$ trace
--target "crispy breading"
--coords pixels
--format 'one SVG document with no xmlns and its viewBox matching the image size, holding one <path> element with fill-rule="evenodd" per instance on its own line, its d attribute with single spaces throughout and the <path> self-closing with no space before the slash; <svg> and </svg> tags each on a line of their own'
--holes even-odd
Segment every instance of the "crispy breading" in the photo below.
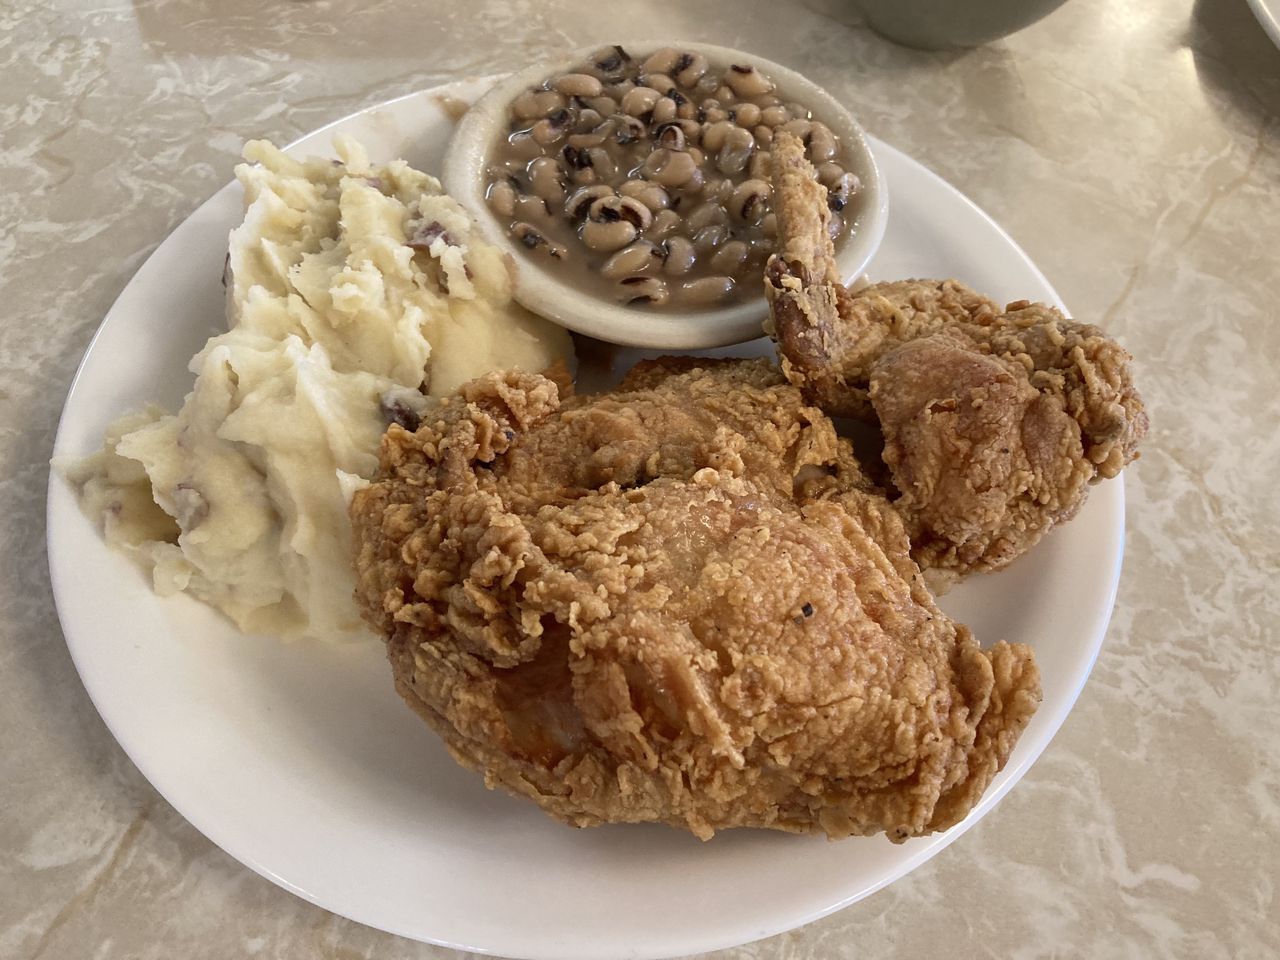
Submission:
<svg viewBox="0 0 1280 960">
<path fill-rule="evenodd" d="M 1096 327 L 1066 319 L 1056 308 L 1022 300 L 1003 308 L 955 280 L 908 280 L 873 284 L 853 292 L 840 285 L 826 228 L 828 210 L 798 138 L 780 132 L 773 144 L 773 173 L 779 225 L 779 251 L 765 268 L 771 320 L 786 377 L 802 389 L 807 400 L 831 414 L 855 417 L 879 426 L 885 442 L 883 458 L 898 496 L 894 504 L 905 519 L 915 557 L 939 587 L 968 572 L 997 569 L 1029 549 L 1054 525 L 1072 517 L 1084 501 L 1090 482 L 1116 476 L 1134 457 L 1148 426 L 1147 414 L 1132 381 L 1130 354 Z"/>
<path fill-rule="evenodd" d="M 456 760 L 569 824 L 662 821 L 706 838 L 721 827 L 754 826 L 840 837 L 885 832 L 895 841 L 945 828 L 964 818 L 1004 762 L 1040 699 L 1038 674 L 1029 648 L 1001 643 L 984 652 L 968 630 L 941 614 L 925 587 L 898 514 L 866 484 L 833 426 L 766 362 L 653 362 L 632 372 L 620 392 L 560 403 L 553 382 L 516 372 L 476 380 L 415 434 L 392 425 L 383 442 L 381 476 L 352 502 L 359 601 L 368 620 L 385 635 L 398 691 L 447 743 Z"/>
</svg>

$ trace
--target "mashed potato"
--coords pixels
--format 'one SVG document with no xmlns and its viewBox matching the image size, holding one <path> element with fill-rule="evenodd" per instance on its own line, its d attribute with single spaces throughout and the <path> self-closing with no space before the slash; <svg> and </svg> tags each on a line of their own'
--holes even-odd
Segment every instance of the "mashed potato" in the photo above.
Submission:
<svg viewBox="0 0 1280 960">
<path fill-rule="evenodd" d="M 399 161 L 373 168 L 358 143 L 338 140 L 339 160 L 294 161 L 266 142 L 249 143 L 237 175 L 245 191 L 245 222 L 231 234 L 227 269 L 229 332 L 212 338 L 190 364 L 196 383 L 177 415 L 154 408 L 113 423 L 101 453 L 65 468 L 88 511 L 102 519 L 107 540 L 149 566 L 158 593 L 186 591 L 220 609 L 246 631 L 340 639 L 366 635 L 352 600 L 348 498 L 376 469 L 379 438 L 390 419 L 412 424 L 439 397 L 488 370 L 517 366 L 536 372 L 572 354 L 566 333 L 513 304 L 508 267 L 501 253 L 474 237 L 470 219 L 433 178 Z"/>
</svg>

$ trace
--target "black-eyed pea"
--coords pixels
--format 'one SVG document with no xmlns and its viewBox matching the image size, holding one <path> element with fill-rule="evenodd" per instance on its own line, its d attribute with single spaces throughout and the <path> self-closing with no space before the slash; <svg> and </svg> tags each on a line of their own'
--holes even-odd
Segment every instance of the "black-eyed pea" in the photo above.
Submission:
<svg viewBox="0 0 1280 960">
<path fill-rule="evenodd" d="M 686 219 L 687 229 L 694 235 L 708 226 L 728 223 L 728 215 L 723 206 L 713 200 L 701 204 L 689 213 Z"/>
<path fill-rule="evenodd" d="M 725 83 L 737 97 L 742 98 L 755 96 L 771 92 L 774 88 L 773 82 L 766 76 L 752 65 L 732 64 L 724 75 Z"/>
<path fill-rule="evenodd" d="M 674 65 L 663 72 L 670 74 L 681 87 L 687 88 L 694 87 L 707 72 L 709 65 L 705 57 L 699 53 L 682 52 L 679 56 Z"/>
<path fill-rule="evenodd" d="M 621 101 L 621 108 L 623 112 L 633 117 L 640 117 L 651 112 L 660 97 L 657 91 L 647 87 L 636 87 L 624 96 Z"/>
<path fill-rule="evenodd" d="M 507 175 L 517 187 L 517 192 L 522 192 L 527 183 L 528 167 L 527 161 L 513 159 L 507 162 Z"/>
<path fill-rule="evenodd" d="M 495 182 L 490 186 L 486 194 L 486 199 L 491 209 L 500 216 L 508 218 L 514 215 L 517 194 L 514 184 L 508 179 L 503 179 Z"/>
<path fill-rule="evenodd" d="M 660 96 L 668 96 L 677 86 L 674 80 L 666 74 L 659 73 L 657 74 L 648 74 L 642 75 L 639 79 L 639 83 L 643 86 L 653 89 L 658 92 Z"/>
<path fill-rule="evenodd" d="M 659 147 L 671 150 L 685 150 L 687 143 L 686 137 L 682 128 L 674 121 L 657 125 L 652 132 L 653 139 Z"/>
<path fill-rule="evenodd" d="M 669 122 L 677 118 L 677 105 L 675 100 L 668 96 L 663 96 L 656 101 L 651 112 L 651 119 L 653 123 L 660 124 Z"/>
<path fill-rule="evenodd" d="M 607 182 L 616 174 L 616 164 L 609 151 L 600 146 L 588 147 L 585 152 L 591 169 L 595 172 L 598 179 Z"/>
<path fill-rule="evenodd" d="M 747 258 L 749 250 L 748 246 L 745 242 L 738 240 L 732 240 L 721 246 L 713 255 L 710 262 L 710 268 L 717 273 L 729 276 L 734 275 L 741 267 Z"/>
<path fill-rule="evenodd" d="M 587 217 L 592 220 L 605 221 L 614 221 L 621 219 L 620 208 L 621 198 L 611 190 L 610 193 L 593 201 L 588 208 Z"/>
<path fill-rule="evenodd" d="M 587 99 L 587 106 L 603 116 L 609 116 L 615 113 L 620 109 L 618 101 L 611 97 L 607 96 L 599 96 Z"/>
<path fill-rule="evenodd" d="M 529 134 L 523 133 L 512 134 L 508 139 L 508 148 L 507 152 L 510 157 L 516 160 L 525 162 L 543 154 L 542 145 Z"/>
<path fill-rule="evenodd" d="M 621 81 L 609 84 L 604 87 L 604 95 L 609 97 L 616 102 L 620 102 L 637 84 L 629 80 L 621 80 Z"/>
<path fill-rule="evenodd" d="M 523 221 L 512 226 L 512 234 L 520 243 L 528 249 L 537 251 L 557 260 L 561 260 L 565 258 L 567 252 L 564 247 L 550 240 L 539 230 L 531 224 Z"/>
<path fill-rule="evenodd" d="M 785 106 L 779 105 L 762 108 L 760 116 L 760 123 L 768 127 L 775 128 L 780 126 L 788 122 L 792 119 L 790 113 Z"/>
<path fill-rule="evenodd" d="M 668 74 L 673 72 L 675 66 L 681 55 L 680 51 L 672 47 L 664 47 L 657 50 L 642 62 L 640 69 L 642 74 Z"/>
<path fill-rule="evenodd" d="M 701 143 L 705 150 L 713 153 L 718 152 L 723 145 L 730 131 L 735 130 L 735 125 L 726 119 L 709 124 L 703 128 Z"/>
<path fill-rule="evenodd" d="M 568 97 L 592 97 L 601 95 L 603 87 L 599 79 L 588 74 L 573 73 L 560 76 L 551 85 L 556 92 Z"/>
<path fill-rule="evenodd" d="M 582 219 L 588 216 L 592 204 L 601 199 L 614 195 L 614 190 L 607 185 L 599 184 L 576 189 L 564 203 L 564 214 L 572 220 Z"/>
<path fill-rule="evenodd" d="M 730 87 L 722 83 L 714 92 L 714 97 L 723 104 L 728 103 L 733 103 L 736 99 L 736 95 Z"/>
<path fill-rule="evenodd" d="M 572 134 L 566 138 L 566 143 L 579 150 L 601 146 L 609 139 L 609 135 L 614 131 L 611 122 L 605 122 L 589 132 Z"/>
<path fill-rule="evenodd" d="M 729 231 L 724 225 L 714 224 L 702 228 L 693 235 L 692 240 L 695 249 L 701 254 L 709 255 L 728 239 Z"/>
<path fill-rule="evenodd" d="M 619 218 L 604 220 L 588 219 L 582 226 L 582 240 L 587 247 L 598 252 L 609 252 L 621 249 L 636 239 L 637 233 L 635 226 L 628 220 Z"/>
<path fill-rule="evenodd" d="M 655 277 L 637 276 L 623 279 L 619 285 L 622 292 L 622 302 L 629 304 L 635 304 L 644 303 L 658 305 L 667 302 L 669 295 L 667 285 L 661 280 Z"/>
<path fill-rule="evenodd" d="M 566 98 L 557 92 L 550 90 L 542 90 L 534 93 L 534 100 L 539 111 L 538 116 L 546 117 L 558 110 L 563 109 L 566 105 Z"/>
<path fill-rule="evenodd" d="M 630 197 L 620 197 L 618 201 L 618 211 L 621 217 L 632 223 L 641 233 L 651 225 L 653 218 L 653 213 L 648 206 L 638 199 Z"/>
<path fill-rule="evenodd" d="M 590 56 L 590 71 L 599 76 L 606 76 L 611 77 L 623 69 L 625 65 L 632 62 L 632 58 L 622 46 L 616 44 L 600 48 Z"/>
<path fill-rule="evenodd" d="M 844 173 L 836 182 L 829 187 L 828 200 L 828 205 L 831 210 L 836 213 L 843 211 L 848 204 L 861 188 L 860 178 L 851 173 Z"/>
<path fill-rule="evenodd" d="M 709 276 L 684 282 L 675 290 L 674 301 L 689 306 L 708 306 L 725 301 L 734 291 L 736 284 L 729 276 Z"/>
<path fill-rule="evenodd" d="M 752 156 L 747 169 L 748 176 L 754 179 L 765 178 L 771 176 L 771 153 L 765 151 L 757 150 Z"/>
<path fill-rule="evenodd" d="M 529 90 L 522 93 L 511 102 L 511 113 L 518 120 L 533 120 L 543 116 L 539 109 L 535 91 Z"/>
<path fill-rule="evenodd" d="M 824 124 L 814 121 L 807 139 L 807 147 L 809 159 L 816 165 L 832 160 L 839 153 L 839 144 L 833 132 Z"/>
<path fill-rule="evenodd" d="M 530 184 L 535 195 L 550 203 L 559 204 L 564 198 L 564 186 L 561 168 L 555 159 L 543 156 L 530 162 L 528 169 Z"/>
<path fill-rule="evenodd" d="M 809 136 L 812 130 L 813 125 L 810 120 L 802 118 L 794 118 L 781 125 L 780 129 L 796 136 L 807 142 Z"/>
<path fill-rule="evenodd" d="M 774 251 L 774 241 L 770 238 L 759 238 L 749 243 L 749 251 L 747 259 L 747 268 L 754 268 L 756 264 L 762 265 Z"/>
<path fill-rule="evenodd" d="M 521 220 L 542 223 L 550 221 L 550 211 L 545 201 L 541 198 L 527 194 L 517 195 L 514 204 L 514 211 L 513 215 Z"/>
<path fill-rule="evenodd" d="M 694 86 L 694 94 L 701 98 L 705 98 L 713 96 L 721 84 L 718 76 L 712 72 L 708 72 Z"/>
<path fill-rule="evenodd" d="M 642 175 L 666 188 L 679 187 L 690 182 L 697 170 L 697 166 L 694 160 L 687 152 L 667 150 L 660 148 L 651 152 L 642 165 Z"/>
<path fill-rule="evenodd" d="M 669 208 L 671 202 L 669 194 L 658 184 L 647 180 L 639 179 L 625 181 L 618 189 L 620 195 L 638 200 L 655 213 Z"/>
<path fill-rule="evenodd" d="M 819 182 L 824 186 L 832 188 L 846 172 L 839 164 L 832 162 L 827 162 L 816 165 L 816 170 Z"/>
<path fill-rule="evenodd" d="M 636 142 L 645 135 L 647 129 L 643 121 L 636 117 L 623 114 L 616 114 L 609 119 L 614 125 L 613 139 L 620 145 L 628 145 Z"/>
<path fill-rule="evenodd" d="M 572 131 L 576 134 L 586 133 L 595 130 L 603 123 L 605 118 L 597 111 L 589 107 L 580 107 L 572 124 Z"/>
<path fill-rule="evenodd" d="M 655 213 L 653 221 L 650 227 L 646 232 L 646 236 L 652 240 L 664 240 L 680 229 L 683 224 L 683 219 L 675 212 L 669 209 L 665 209 Z"/>
<path fill-rule="evenodd" d="M 667 274 L 673 276 L 683 276 L 690 272 L 696 263 L 698 254 L 692 242 L 687 238 L 680 236 L 673 236 L 663 240 L 662 247 L 664 255 L 663 271 Z"/>
<path fill-rule="evenodd" d="M 663 253 L 651 243 L 644 241 L 638 241 L 623 248 L 609 257 L 601 267 L 601 275 L 610 280 L 620 280 L 633 275 L 649 274 L 660 270 L 663 265 Z"/>
<path fill-rule="evenodd" d="M 703 125 L 695 118 L 679 118 L 673 122 L 678 125 L 684 133 L 688 143 L 696 143 L 700 141 Z"/>
<path fill-rule="evenodd" d="M 750 179 L 735 188 L 727 206 L 732 217 L 741 222 L 749 224 L 759 223 L 766 214 L 772 190 L 770 183 L 763 179 Z"/>
<path fill-rule="evenodd" d="M 827 225 L 829 237 L 834 241 L 842 232 L 844 228 L 844 223 L 843 218 L 840 214 L 832 213 Z"/>
<path fill-rule="evenodd" d="M 722 204 L 727 204 L 734 190 L 734 185 L 731 180 L 719 177 L 708 180 L 704 187 L 703 196 Z"/>
<path fill-rule="evenodd" d="M 761 109 L 753 103 L 743 103 L 735 106 L 731 112 L 731 118 L 739 126 L 750 129 L 759 125 L 761 121 Z"/>
<path fill-rule="evenodd" d="M 723 144 L 717 153 L 716 168 L 725 175 L 737 175 L 746 169 L 755 148 L 755 140 L 750 132 L 735 126 L 726 135 Z"/>
<path fill-rule="evenodd" d="M 573 171 L 590 168 L 590 160 L 586 149 L 580 149 L 571 144 L 567 144 L 558 152 L 565 168 L 569 171 Z"/>
<path fill-rule="evenodd" d="M 511 158 L 492 165 L 487 172 L 489 180 L 494 180 L 514 177 L 518 179 L 525 174 L 527 163 L 523 160 Z"/>
<path fill-rule="evenodd" d="M 753 134 L 757 144 L 761 149 L 767 149 L 771 148 L 774 134 L 772 128 L 763 124 L 754 128 Z"/>
<path fill-rule="evenodd" d="M 775 213 L 769 212 L 761 221 L 759 227 L 761 234 L 767 238 L 772 238 L 776 237 L 777 231 L 777 218 Z"/>
<path fill-rule="evenodd" d="M 566 109 L 562 108 L 535 122 L 530 131 L 531 137 L 538 143 L 544 145 L 554 143 L 566 135 L 571 119 L 571 113 Z"/>
</svg>

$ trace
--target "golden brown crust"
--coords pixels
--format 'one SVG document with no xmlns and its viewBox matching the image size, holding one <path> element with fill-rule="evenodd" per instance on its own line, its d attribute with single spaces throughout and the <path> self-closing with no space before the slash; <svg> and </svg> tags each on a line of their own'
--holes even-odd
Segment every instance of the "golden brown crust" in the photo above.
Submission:
<svg viewBox="0 0 1280 960">
<path fill-rule="evenodd" d="M 771 387 L 785 384 L 785 380 L 773 364 L 763 360 L 744 362 L 738 359 L 685 356 L 664 356 L 637 362 L 622 378 L 614 392 L 623 393 L 654 389 L 672 377 L 699 370 L 714 371 L 717 383 L 727 384 L 734 382 L 760 387 Z"/>
<path fill-rule="evenodd" d="M 764 329 L 779 342 L 782 369 L 788 380 L 804 391 L 806 399 L 833 415 L 867 418 L 869 411 L 864 397 L 850 392 L 841 371 L 828 362 L 828 356 L 842 352 L 835 338 L 841 334 L 840 301 L 845 295 L 835 261 L 833 243 L 828 233 L 829 213 L 825 192 L 805 156 L 805 148 L 800 138 L 781 130 L 775 137 L 771 152 L 772 187 L 778 226 L 778 250 L 768 261 L 765 272 L 765 293 L 771 309 Z"/>
<path fill-rule="evenodd" d="M 513 373 L 475 381 L 414 435 L 393 427 L 384 441 L 381 477 L 353 500 L 359 601 L 369 621 L 385 634 L 398 691 L 443 738 L 458 761 L 484 773 L 487 783 L 532 798 L 553 816 L 579 826 L 608 822 L 666 822 L 705 837 L 724 827 L 745 825 L 840 836 L 886 831 L 895 841 L 939 829 L 967 813 L 1006 757 L 1040 691 L 1028 648 L 999 646 L 989 654 L 936 608 L 911 558 L 902 521 L 883 499 L 870 493 L 832 426 L 765 362 L 739 361 L 717 364 L 654 362 L 634 374 L 629 391 L 558 405 L 555 386 L 543 378 Z"/>
<path fill-rule="evenodd" d="M 1022 300 L 1003 308 L 955 280 L 914 280 L 874 283 L 852 293 L 839 284 L 829 243 L 824 246 L 826 207 L 799 142 L 783 138 L 773 161 L 780 248 L 766 269 L 766 291 L 783 371 L 809 402 L 834 415 L 854 417 L 879 426 L 885 439 L 884 459 L 900 497 L 894 502 L 907 522 L 915 557 L 938 589 L 969 572 L 997 569 L 1029 549 L 1054 525 L 1072 517 L 1084 501 L 1090 482 L 1115 476 L 1133 458 L 1148 427 L 1147 415 L 1132 381 L 1129 353 L 1095 327 L 1065 319 L 1055 308 Z"/>
<path fill-rule="evenodd" d="M 817 283 L 841 284 L 841 278 L 835 262 L 834 245 L 828 230 L 830 216 L 827 191 L 817 180 L 815 171 L 806 158 L 804 144 L 800 137 L 785 131 L 778 131 L 771 146 L 771 174 L 775 211 L 778 223 L 779 257 L 789 264 L 803 264 L 807 271 L 806 284 Z"/>
</svg>

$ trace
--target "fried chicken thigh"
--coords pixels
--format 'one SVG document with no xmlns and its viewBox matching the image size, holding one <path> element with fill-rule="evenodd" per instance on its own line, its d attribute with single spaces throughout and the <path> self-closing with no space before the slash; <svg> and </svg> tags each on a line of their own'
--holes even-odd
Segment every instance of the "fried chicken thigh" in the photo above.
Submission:
<svg viewBox="0 0 1280 960">
<path fill-rule="evenodd" d="M 1091 482 L 1115 476 L 1136 454 L 1149 422 L 1130 374 L 1130 354 L 1096 327 L 1067 320 L 1056 308 L 1020 300 L 1003 308 L 956 281 L 912 280 L 873 284 L 855 292 L 841 285 L 827 229 L 826 191 L 816 181 L 799 139 L 782 132 L 773 144 L 773 178 L 780 247 L 765 271 L 772 327 L 787 379 L 801 388 L 806 399 L 829 413 L 878 424 L 885 442 L 883 457 L 897 494 L 894 504 L 906 523 L 914 556 L 937 587 L 970 572 L 1000 568 L 1035 544 L 1052 526 L 1071 518 L 1082 505 Z"/>
<path fill-rule="evenodd" d="M 898 514 L 869 487 L 830 421 L 764 361 L 660 361 L 638 367 L 615 393 L 562 401 L 550 379 L 514 372 L 475 380 L 413 434 L 393 424 L 383 440 L 380 477 L 353 499 L 358 598 L 368 621 L 385 635 L 399 693 L 443 738 L 456 760 L 567 823 L 664 822 L 706 838 L 722 827 L 752 826 L 841 837 L 886 832 L 894 841 L 946 828 L 965 817 L 1006 759 L 1040 699 L 1038 674 L 1029 648 L 1001 643 L 984 652 L 968 630 L 943 616 L 925 588 Z"/>
</svg>

